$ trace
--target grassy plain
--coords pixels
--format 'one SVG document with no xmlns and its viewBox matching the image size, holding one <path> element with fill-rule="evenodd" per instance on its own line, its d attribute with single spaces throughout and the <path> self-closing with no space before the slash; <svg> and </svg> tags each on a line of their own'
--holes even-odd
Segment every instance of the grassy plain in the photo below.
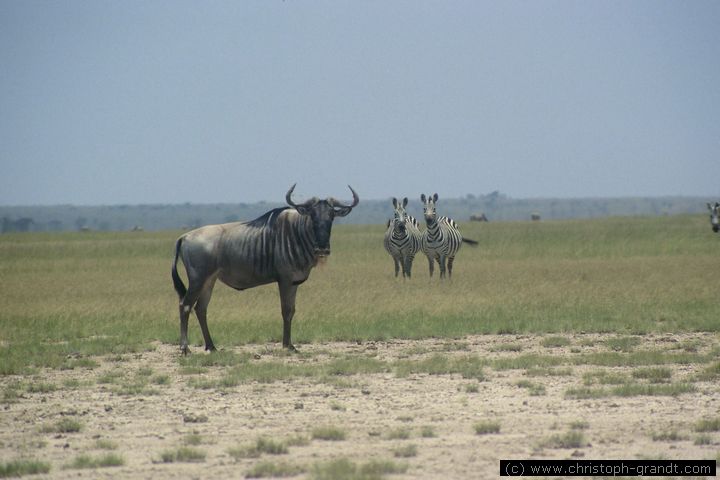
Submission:
<svg viewBox="0 0 720 480">
<path fill-rule="evenodd" d="M 676 216 L 659 218 L 627 217 L 596 220 L 487 223 L 467 223 L 460 226 L 465 236 L 479 241 L 479 247 L 464 246 L 456 260 L 454 276 L 450 282 L 428 277 L 428 263 L 421 253 L 415 260 L 412 280 L 395 279 L 391 260 L 382 247 L 383 226 L 337 225 L 333 231 L 333 253 L 326 265 L 316 268 L 299 290 L 292 338 L 299 347 L 308 342 L 462 337 L 468 334 L 601 332 L 621 333 L 718 331 L 720 327 L 720 298 L 716 279 L 720 266 L 720 239 L 713 235 L 702 216 Z M 0 235 L 0 359 L 0 374 L 19 373 L 35 367 L 72 368 L 89 355 L 121 354 L 146 350 L 151 342 L 178 343 L 177 299 L 169 275 L 176 232 L 146 233 L 85 233 Z M 280 341 L 282 331 L 277 287 L 273 285 L 237 292 L 218 283 L 209 312 L 209 326 L 218 347 Z M 191 342 L 201 346 L 201 334 L 193 317 L 190 332 Z"/>
</svg>

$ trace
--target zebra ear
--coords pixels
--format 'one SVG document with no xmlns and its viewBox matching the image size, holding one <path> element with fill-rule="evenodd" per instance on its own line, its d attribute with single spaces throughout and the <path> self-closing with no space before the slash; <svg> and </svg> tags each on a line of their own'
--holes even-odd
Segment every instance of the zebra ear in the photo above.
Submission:
<svg viewBox="0 0 720 480">
<path fill-rule="evenodd" d="M 421 200 L 423 203 L 424 205 L 426 202 L 426 198 L 425 194 L 421 194 Z"/>
<path fill-rule="evenodd" d="M 408 198 L 406 197 L 403 198 L 403 202 L 402 204 L 403 208 L 407 206 L 408 202 Z"/>
<path fill-rule="evenodd" d="M 397 200 L 394 196 L 392 199 L 393 206 L 396 208 L 397 208 Z"/>
<path fill-rule="evenodd" d="M 438 194 L 436 192 L 433 197 L 433 202 L 437 202 L 438 198 Z"/>
</svg>

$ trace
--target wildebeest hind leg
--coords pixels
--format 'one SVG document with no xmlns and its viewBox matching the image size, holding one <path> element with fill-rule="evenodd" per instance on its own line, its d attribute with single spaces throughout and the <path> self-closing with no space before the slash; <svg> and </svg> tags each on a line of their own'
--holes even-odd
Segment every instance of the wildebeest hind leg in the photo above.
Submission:
<svg viewBox="0 0 720 480">
<path fill-rule="evenodd" d="M 207 308 L 211 298 L 215 281 L 214 279 L 207 283 L 200 295 L 195 306 L 195 310 L 202 332 L 205 344 L 205 351 L 215 351 L 216 349 L 210 335 L 209 329 L 207 323 Z"/>
<path fill-rule="evenodd" d="M 188 322 L 191 311 L 193 307 L 196 303 L 201 292 L 201 290 L 191 287 L 180 302 L 179 308 L 180 320 L 180 344 L 181 352 L 185 355 L 189 354 L 190 351 L 188 345 Z"/>
</svg>

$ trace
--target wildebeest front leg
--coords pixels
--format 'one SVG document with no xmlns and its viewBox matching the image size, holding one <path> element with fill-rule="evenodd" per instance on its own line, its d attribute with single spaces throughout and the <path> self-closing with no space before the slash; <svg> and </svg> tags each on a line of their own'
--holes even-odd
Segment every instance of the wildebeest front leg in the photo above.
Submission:
<svg viewBox="0 0 720 480">
<path fill-rule="evenodd" d="M 297 350 L 291 342 L 291 324 L 295 311 L 296 294 L 298 286 L 279 282 L 279 287 L 283 320 L 283 346 L 292 352 Z"/>
</svg>

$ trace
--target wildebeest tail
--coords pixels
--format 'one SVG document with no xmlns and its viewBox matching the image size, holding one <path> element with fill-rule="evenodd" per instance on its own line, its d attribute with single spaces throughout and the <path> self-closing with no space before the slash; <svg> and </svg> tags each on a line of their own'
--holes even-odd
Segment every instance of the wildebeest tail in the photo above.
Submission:
<svg viewBox="0 0 720 480">
<path fill-rule="evenodd" d="M 478 245 L 478 241 L 472 240 L 473 239 L 463 238 L 462 241 L 471 245 L 474 246 Z"/>
<path fill-rule="evenodd" d="M 176 243 L 174 260 L 172 266 L 172 276 L 174 287 L 178 295 L 181 300 L 186 296 L 187 290 L 178 273 L 177 268 L 177 264 L 180 250 L 182 242 L 182 236 Z"/>
</svg>

